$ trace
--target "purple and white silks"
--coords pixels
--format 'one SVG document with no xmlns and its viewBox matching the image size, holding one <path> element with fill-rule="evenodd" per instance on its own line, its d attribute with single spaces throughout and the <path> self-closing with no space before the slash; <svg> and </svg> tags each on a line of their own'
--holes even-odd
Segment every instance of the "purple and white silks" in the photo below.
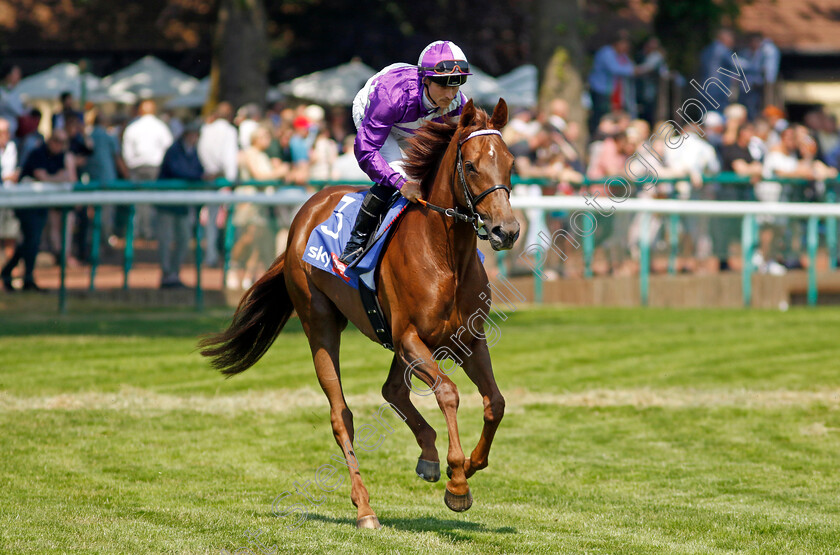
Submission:
<svg viewBox="0 0 840 555">
<path fill-rule="evenodd" d="M 457 120 L 466 101 L 465 96 L 459 91 L 452 103 L 444 110 L 438 109 L 425 96 L 422 78 L 417 66 L 401 63 L 388 66 L 372 77 L 355 97 L 353 104 L 353 119 L 357 129 L 355 145 L 355 154 L 360 167 L 374 182 L 399 189 L 405 180 L 401 163 L 406 142 L 426 121 L 443 122 L 445 117 Z"/>
</svg>

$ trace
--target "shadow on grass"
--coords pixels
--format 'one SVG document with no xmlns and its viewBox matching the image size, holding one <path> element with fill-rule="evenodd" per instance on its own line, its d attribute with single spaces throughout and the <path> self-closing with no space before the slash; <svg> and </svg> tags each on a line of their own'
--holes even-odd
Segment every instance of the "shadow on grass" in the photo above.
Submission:
<svg viewBox="0 0 840 555">
<path fill-rule="evenodd" d="M 480 523 L 432 517 L 414 518 L 395 518 L 381 517 L 380 522 L 384 528 L 413 532 L 433 532 L 454 542 L 472 541 L 472 537 L 458 532 L 475 532 L 499 534 L 513 534 L 517 533 L 516 527 L 506 526 L 495 528 L 489 528 Z M 356 524 L 355 519 L 349 518 L 336 518 L 315 513 L 309 513 L 307 520 L 320 521 L 334 524 L 345 525 L 355 528 Z"/>
<path fill-rule="evenodd" d="M 234 309 L 214 308 L 200 313 L 191 308 L 151 308 L 137 309 L 101 306 L 82 306 L 63 315 L 56 314 L 54 306 L 29 306 L 25 304 L 9 305 L 0 302 L 0 336 L 17 337 L 40 335 L 72 336 L 87 335 L 165 337 L 194 337 L 198 340 L 206 335 L 221 332 L 230 324 Z M 507 325 L 513 322 L 519 327 L 546 326 L 545 314 L 537 318 L 527 314 L 511 313 Z M 304 334 L 299 318 L 294 314 L 284 328 L 282 334 Z M 356 329 L 351 323 L 347 329 Z"/>
<path fill-rule="evenodd" d="M 105 310 L 95 313 L 68 314 L 62 316 L 46 313 L 14 313 L 0 312 L 0 337 L 43 335 L 76 336 L 83 335 L 165 337 L 175 338 L 182 337 L 195 337 L 196 342 L 206 335 L 221 332 L 231 323 L 231 313 L 227 311 L 213 311 L 209 313 L 199 313 L 189 310 L 178 310 L 112 311 Z M 292 317 L 283 330 L 282 334 L 303 334 L 299 319 Z"/>
</svg>

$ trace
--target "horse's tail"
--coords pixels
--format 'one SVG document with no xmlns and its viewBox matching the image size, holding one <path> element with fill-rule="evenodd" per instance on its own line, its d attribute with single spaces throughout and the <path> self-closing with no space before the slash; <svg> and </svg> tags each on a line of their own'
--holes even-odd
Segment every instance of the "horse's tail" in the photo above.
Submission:
<svg viewBox="0 0 840 555">
<path fill-rule="evenodd" d="M 233 316 L 232 322 L 226 330 L 202 339 L 199 344 L 203 356 L 210 357 L 212 366 L 229 376 L 245 371 L 256 363 L 268 350 L 292 314 L 294 307 L 287 289 L 284 276 L 284 254 L 281 254 L 263 276 L 250 287 L 241 300 Z"/>
</svg>

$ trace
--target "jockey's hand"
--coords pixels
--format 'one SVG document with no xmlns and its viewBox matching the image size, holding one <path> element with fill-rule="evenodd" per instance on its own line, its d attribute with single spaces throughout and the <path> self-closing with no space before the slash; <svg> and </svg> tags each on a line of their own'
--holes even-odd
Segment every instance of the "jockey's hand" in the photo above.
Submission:
<svg viewBox="0 0 840 555">
<path fill-rule="evenodd" d="M 422 195 L 421 187 L 419 183 L 415 181 L 405 181 L 400 189 L 401 194 L 408 200 L 413 203 L 417 201 Z"/>
</svg>

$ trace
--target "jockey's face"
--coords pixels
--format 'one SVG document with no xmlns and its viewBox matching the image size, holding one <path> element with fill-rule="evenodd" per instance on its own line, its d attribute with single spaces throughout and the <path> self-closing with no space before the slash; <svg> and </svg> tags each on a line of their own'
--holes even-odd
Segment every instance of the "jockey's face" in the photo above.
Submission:
<svg viewBox="0 0 840 555">
<path fill-rule="evenodd" d="M 442 86 L 432 81 L 428 77 L 424 79 L 424 83 L 426 86 L 426 93 L 429 99 L 440 109 L 445 109 L 450 105 L 457 95 L 459 90 L 459 86 Z"/>
</svg>

